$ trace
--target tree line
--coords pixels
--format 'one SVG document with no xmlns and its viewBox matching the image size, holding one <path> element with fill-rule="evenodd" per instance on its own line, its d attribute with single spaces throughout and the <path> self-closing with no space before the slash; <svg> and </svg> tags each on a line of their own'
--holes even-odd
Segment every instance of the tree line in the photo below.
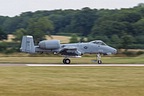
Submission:
<svg viewBox="0 0 144 96">
<path fill-rule="evenodd" d="M 100 39 L 109 44 L 117 48 L 144 48 L 144 4 L 142 3 L 132 8 L 112 9 L 99 9 L 101 10 L 96 9 L 92 9 L 88 7 L 83 8 L 79 10 L 74 10 L 70 9 L 66 10 L 59 10 L 43 11 L 29 12 L 25 12 L 21 14 L 18 16 L 12 17 L 4 16 L 0 16 L 0 40 L 5 39 L 7 34 L 13 34 L 16 36 L 15 41 L 19 41 L 23 35 L 33 35 L 36 39 L 36 43 L 40 40 L 41 40 L 45 39 L 45 35 L 66 35 L 70 36 L 74 34 L 81 38 L 87 38 L 87 41 L 98 39 Z"/>
</svg>

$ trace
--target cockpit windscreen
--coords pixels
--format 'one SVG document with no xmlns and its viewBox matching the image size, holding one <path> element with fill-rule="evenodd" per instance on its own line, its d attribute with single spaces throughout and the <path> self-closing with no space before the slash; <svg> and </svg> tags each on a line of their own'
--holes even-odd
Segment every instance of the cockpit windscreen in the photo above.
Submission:
<svg viewBox="0 0 144 96">
<path fill-rule="evenodd" d="M 105 45 L 106 47 L 106 45 L 103 41 L 99 40 L 95 40 L 97 41 L 92 41 L 92 43 L 100 45 Z"/>
</svg>

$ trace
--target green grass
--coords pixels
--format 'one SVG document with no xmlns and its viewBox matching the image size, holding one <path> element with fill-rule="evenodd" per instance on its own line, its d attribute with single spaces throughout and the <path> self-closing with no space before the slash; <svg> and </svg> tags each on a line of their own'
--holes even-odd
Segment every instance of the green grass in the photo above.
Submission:
<svg viewBox="0 0 144 96">
<path fill-rule="evenodd" d="M 143 96 L 144 94 L 144 67 L 1 67 L 0 70 L 0 96 Z"/>
<path fill-rule="evenodd" d="M 0 63 L 20 63 L 18 64 L 27 63 L 42 63 L 46 64 L 53 63 L 62 63 L 63 57 L 0 57 Z M 111 63 L 116 64 L 144 64 L 144 58 L 143 56 L 141 57 L 102 57 L 102 60 L 104 64 L 113 64 Z M 76 64 L 88 64 L 95 63 L 91 61 L 95 59 L 95 57 L 83 57 L 81 58 L 71 58 L 71 63 Z"/>
</svg>

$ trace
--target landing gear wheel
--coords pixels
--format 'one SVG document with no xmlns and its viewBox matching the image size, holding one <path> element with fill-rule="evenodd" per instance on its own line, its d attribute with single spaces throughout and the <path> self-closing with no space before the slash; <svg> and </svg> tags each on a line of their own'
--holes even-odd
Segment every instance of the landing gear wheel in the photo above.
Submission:
<svg viewBox="0 0 144 96">
<path fill-rule="evenodd" d="M 102 64 L 101 57 L 101 56 L 98 52 L 97 57 L 97 62 L 98 64 Z"/>
<path fill-rule="evenodd" d="M 70 64 L 71 63 L 70 59 L 63 59 L 63 63 L 66 64 Z"/>
<path fill-rule="evenodd" d="M 65 64 L 65 59 L 63 59 L 63 64 Z"/>
<path fill-rule="evenodd" d="M 102 64 L 102 61 L 100 60 L 98 60 L 98 64 Z"/>
</svg>

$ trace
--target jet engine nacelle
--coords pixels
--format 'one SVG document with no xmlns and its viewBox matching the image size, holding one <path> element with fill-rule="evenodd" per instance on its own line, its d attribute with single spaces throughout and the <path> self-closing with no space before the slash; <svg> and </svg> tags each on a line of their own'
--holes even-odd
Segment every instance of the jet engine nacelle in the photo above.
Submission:
<svg viewBox="0 0 144 96">
<path fill-rule="evenodd" d="M 42 49 L 52 50 L 60 48 L 60 41 L 58 40 L 46 40 L 39 42 L 38 46 Z"/>
</svg>

